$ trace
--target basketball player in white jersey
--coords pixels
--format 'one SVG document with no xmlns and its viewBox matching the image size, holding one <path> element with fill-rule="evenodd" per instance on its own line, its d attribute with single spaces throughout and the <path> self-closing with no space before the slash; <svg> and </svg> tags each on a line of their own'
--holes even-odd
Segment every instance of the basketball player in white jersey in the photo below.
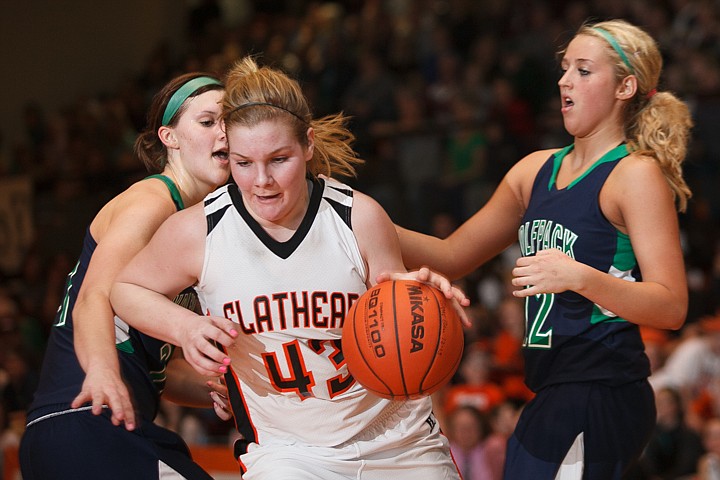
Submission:
<svg viewBox="0 0 720 480">
<path fill-rule="evenodd" d="M 392 402 L 369 393 L 348 374 L 341 349 L 341 329 L 347 309 L 384 272 L 405 272 L 393 224 L 380 205 L 370 198 L 330 178 L 334 175 L 352 175 L 358 160 L 348 144 L 352 137 L 341 114 L 314 120 L 298 83 L 276 70 L 259 66 L 249 57 L 238 62 L 229 75 L 223 107 L 233 183 L 207 196 L 203 204 L 172 216 L 117 279 L 112 292 L 113 305 L 129 324 L 183 347 L 186 357 L 201 373 L 213 374 L 226 355 L 232 360 L 226 378 L 237 427 L 244 438 L 234 448 L 245 480 L 289 478 L 300 479 L 460 479 L 447 443 L 432 414 L 431 398 Z M 443 277 L 427 270 L 406 275 L 424 279 L 442 290 L 458 309 L 468 300 Z M 196 286 L 205 317 L 177 308 L 170 299 L 188 285 Z M 226 346 L 223 353 L 210 340 Z"/>
</svg>

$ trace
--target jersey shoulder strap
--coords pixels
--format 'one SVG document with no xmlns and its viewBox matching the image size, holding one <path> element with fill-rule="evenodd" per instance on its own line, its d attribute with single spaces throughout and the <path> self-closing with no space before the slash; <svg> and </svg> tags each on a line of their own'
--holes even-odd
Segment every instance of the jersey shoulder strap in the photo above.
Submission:
<svg viewBox="0 0 720 480">
<path fill-rule="evenodd" d="M 160 174 L 154 174 L 145 178 L 155 178 L 159 179 L 165 183 L 169 190 L 173 201 L 178 211 L 184 209 L 184 203 L 182 199 L 179 191 L 177 187 L 172 180 L 168 177 L 164 175 Z"/>
</svg>

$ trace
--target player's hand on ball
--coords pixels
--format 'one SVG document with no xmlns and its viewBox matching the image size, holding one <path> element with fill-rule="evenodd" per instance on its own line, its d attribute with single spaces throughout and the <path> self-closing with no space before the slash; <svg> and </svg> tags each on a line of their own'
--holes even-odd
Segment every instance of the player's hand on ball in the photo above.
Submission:
<svg viewBox="0 0 720 480">
<path fill-rule="evenodd" d="M 226 372 L 231 360 L 220 348 L 218 344 L 227 347 L 233 344 L 238 334 L 235 323 L 223 317 L 205 316 L 198 315 L 196 321 L 182 329 L 178 334 L 185 358 L 188 362 L 197 372 L 205 376 L 219 376 Z"/>
<path fill-rule="evenodd" d="M 427 284 L 441 291 L 447 299 L 451 300 L 453 307 L 462 323 L 465 327 L 470 327 L 471 323 L 463 307 L 470 306 L 470 301 L 462 290 L 452 284 L 449 279 L 427 267 L 423 267 L 417 270 L 408 272 L 384 272 L 378 275 L 376 279 L 377 283 L 390 280 L 413 280 Z"/>
</svg>

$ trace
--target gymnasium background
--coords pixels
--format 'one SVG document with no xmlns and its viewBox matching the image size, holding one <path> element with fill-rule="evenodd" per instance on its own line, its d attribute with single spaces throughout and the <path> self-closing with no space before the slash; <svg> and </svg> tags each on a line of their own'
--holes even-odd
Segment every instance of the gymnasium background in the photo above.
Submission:
<svg viewBox="0 0 720 480">
<path fill-rule="evenodd" d="M 720 2 L 714 0 L 444 0 L 351 0 L 331 2 L 294 0 L 66 0 L 31 0 L 16 2 L 3 0 L 0 5 L 0 342 L 0 447 L 12 449 L 22 431 L 24 407 L 29 403 L 46 339 L 67 273 L 76 260 L 86 225 L 102 204 L 145 174 L 131 149 L 135 133 L 142 128 L 150 98 L 168 79 L 182 71 L 200 69 L 223 73 L 234 60 L 248 53 L 259 53 L 261 61 L 281 67 L 300 79 L 318 116 L 342 110 L 352 116 L 357 150 L 368 161 L 352 184 L 381 201 L 396 223 L 442 236 L 480 207 L 509 166 L 530 151 L 568 144 L 558 109 L 556 51 L 585 19 L 623 17 L 649 30 L 659 42 L 666 62 L 660 89 L 671 90 L 690 104 L 696 124 L 685 170 L 695 195 L 681 221 L 691 297 L 688 326 L 718 314 L 720 283 L 718 223 L 720 212 Z M 475 328 L 468 332 L 468 342 L 490 342 L 496 334 L 499 311 L 506 294 L 508 266 L 515 260 L 513 249 L 467 277 L 463 284 L 474 301 Z M 169 408 L 161 421 L 181 430 L 197 448 L 218 447 L 220 453 L 231 440 L 231 428 L 207 414 Z M 683 332 L 670 334 L 670 342 Z"/>
</svg>

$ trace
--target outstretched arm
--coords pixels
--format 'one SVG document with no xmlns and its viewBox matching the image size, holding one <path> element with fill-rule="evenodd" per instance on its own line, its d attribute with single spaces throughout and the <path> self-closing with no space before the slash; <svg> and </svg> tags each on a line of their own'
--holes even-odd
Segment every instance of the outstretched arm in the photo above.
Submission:
<svg viewBox="0 0 720 480">
<path fill-rule="evenodd" d="M 486 204 L 447 238 L 442 239 L 396 226 L 397 233 L 399 237 L 404 262 L 407 268 L 414 269 L 426 266 L 445 275 L 452 280 L 458 279 L 466 275 L 497 255 L 517 240 L 517 231 L 529 197 L 533 181 L 540 166 L 550 155 L 551 151 L 540 151 L 532 154 L 520 161 L 508 172 Z"/>
<path fill-rule="evenodd" d="M 111 307 L 109 297 L 113 280 L 122 267 L 147 243 L 155 230 L 174 210 L 170 202 L 159 201 L 152 194 L 137 188 L 132 188 L 122 194 L 102 209 L 93 222 L 91 229 L 98 244 L 93 254 L 73 311 L 74 345 L 77 357 L 86 374 L 81 390 L 71 404 L 72 408 L 77 408 L 90 401 L 94 415 L 101 414 L 103 405 L 108 405 L 112 413 L 111 420 L 115 426 L 124 423 L 128 430 L 134 429 L 135 419 L 130 394 L 121 376 L 117 351 L 115 345 L 114 313 Z"/>
</svg>

